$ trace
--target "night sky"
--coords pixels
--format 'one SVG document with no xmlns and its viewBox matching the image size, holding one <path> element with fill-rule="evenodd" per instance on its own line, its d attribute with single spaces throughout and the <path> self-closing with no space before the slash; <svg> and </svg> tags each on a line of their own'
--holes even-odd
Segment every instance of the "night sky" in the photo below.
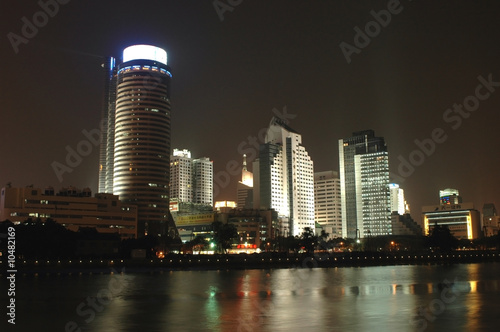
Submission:
<svg viewBox="0 0 500 332">
<path fill-rule="evenodd" d="M 183 1 L 91 1 L 71 0 L 44 24 L 42 15 L 36 16 L 42 21 L 37 33 L 18 45 L 17 54 L 7 35 L 11 33 L 22 36 L 23 16 L 31 23 L 41 8 L 36 1 L 9 1 L 1 3 L 1 105 L 0 187 L 11 181 L 13 187 L 75 186 L 81 188 L 88 186 L 96 193 L 98 174 L 98 146 L 59 181 L 51 165 L 55 161 L 65 164 L 66 147 L 74 148 L 86 139 L 81 131 L 99 128 L 102 92 L 101 62 L 104 56 L 116 56 L 120 62 L 122 48 L 135 44 L 158 45 L 168 51 L 168 63 L 172 69 L 172 148 L 190 149 L 195 157 L 207 156 L 214 160 L 216 175 L 234 161 L 241 162 L 240 152 L 252 153 L 251 142 L 269 123 L 275 109 L 282 115 L 285 107 L 290 126 L 302 134 L 303 143 L 315 163 L 315 171 L 338 170 L 338 140 L 360 130 L 373 129 L 376 135 L 385 137 L 388 146 L 392 179 L 403 187 L 415 219 L 419 220 L 421 205 L 438 204 L 438 190 L 449 187 L 459 189 L 464 201 L 473 201 L 480 210 L 484 202 L 493 202 L 500 208 L 500 176 L 498 171 L 500 86 L 479 89 L 482 99 L 474 112 L 465 112 L 466 118 L 447 112 L 454 104 L 473 103 L 479 76 L 500 83 L 500 1 L 447 1 L 401 0 L 399 6 L 394 1 L 260 0 L 232 0 L 232 11 L 225 11 L 221 20 L 211 0 Z M 375 20 L 372 11 L 388 10 L 388 6 L 394 11 L 388 24 L 379 31 L 371 30 L 370 42 L 351 54 L 349 64 L 339 45 L 344 42 L 355 47 L 355 26 L 363 30 L 366 24 Z M 442 129 L 434 152 L 425 157 L 410 175 L 400 173 L 398 156 L 407 159 L 418 148 L 414 141 L 430 139 L 435 128 Z M 215 200 L 234 199 L 238 176 L 231 176 L 231 184 L 223 188 Z"/>
</svg>

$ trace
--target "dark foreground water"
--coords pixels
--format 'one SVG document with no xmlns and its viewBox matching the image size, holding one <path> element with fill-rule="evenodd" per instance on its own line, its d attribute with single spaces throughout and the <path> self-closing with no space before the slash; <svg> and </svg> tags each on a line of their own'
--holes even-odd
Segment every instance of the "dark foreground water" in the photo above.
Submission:
<svg viewBox="0 0 500 332">
<path fill-rule="evenodd" d="M 209 271 L 180 271 L 146 274 L 123 272 L 100 274 L 32 276 L 16 276 L 16 326 L 8 325 L 6 315 L 0 325 L 2 331 L 140 331 L 397 331 L 498 331 L 500 327 L 500 263 L 481 263 L 477 264 L 395 266 L 300 269 Z M 7 303 L 5 275 L 2 279 L 2 308 Z"/>
</svg>

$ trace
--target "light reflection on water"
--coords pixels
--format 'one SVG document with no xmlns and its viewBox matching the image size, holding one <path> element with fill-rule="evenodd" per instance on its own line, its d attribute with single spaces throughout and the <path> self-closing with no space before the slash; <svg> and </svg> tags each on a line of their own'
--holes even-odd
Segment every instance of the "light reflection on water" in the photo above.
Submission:
<svg viewBox="0 0 500 332">
<path fill-rule="evenodd" d="M 247 270 L 223 271 L 181 271 L 150 274 L 99 275 L 32 277 L 18 277 L 17 316 L 19 330 L 37 329 L 42 325 L 46 331 L 64 331 L 67 322 L 73 321 L 85 331 L 335 331 L 465 331 L 496 330 L 500 323 L 500 312 L 497 308 L 497 300 L 500 295 L 500 264 L 495 263 L 439 266 L 396 266 L 308 269 Z M 95 300 L 113 286 L 120 290 L 104 305 L 95 310 L 95 318 L 91 319 L 87 298 Z M 77 308 L 81 303 L 87 314 L 77 314 Z"/>
</svg>

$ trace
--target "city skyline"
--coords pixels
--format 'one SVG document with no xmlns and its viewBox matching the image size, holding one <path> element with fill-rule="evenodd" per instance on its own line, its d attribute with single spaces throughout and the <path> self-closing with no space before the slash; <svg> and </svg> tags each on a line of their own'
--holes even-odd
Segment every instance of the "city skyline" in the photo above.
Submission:
<svg viewBox="0 0 500 332">
<path fill-rule="evenodd" d="M 83 133 L 99 128 L 102 81 L 102 60 L 135 43 L 158 45 L 166 49 L 174 69 L 172 103 L 176 111 L 172 118 L 172 146 L 188 147 L 195 155 L 209 155 L 214 161 L 214 175 L 225 171 L 232 160 L 240 164 L 242 152 L 251 148 L 275 110 L 285 116 L 306 141 L 316 171 L 339 170 L 337 140 L 355 131 L 371 128 L 385 138 L 389 147 L 391 173 L 404 179 L 390 179 L 402 187 L 415 214 L 421 206 L 435 203 L 439 188 L 458 188 L 466 201 L 473 201 L 479 210 L 484 203 L 498 203 L 500 199 L 497 188 L 500 182 L 495 166 L 500 143 L 495 134 L 500 99 L 495 82 L 500 81 L 498 54 L 494 46 L 499 32 L 497 19 L 500 8 L 496 3 L 435 4 L 429 1 L 415 2 L 401 1 L 401 11 L 358 53 L 351 53 L 349 64 L 339 45 L 343 42 L 353 45 L 357 27 L 362 28 L 375 17 L 370 13 L 386 9 L 387 3 L 315 3 L 257 1 L 244 3 L 225 13 L 223 22 L 211 3 L 197 5 L 168 3 L 160 5 L 168 19 L 160 19 L 160 11 L 146 15 L 132 10 L 141 29 L 110 10 L 114 3 L 85 6 L 75 1 L 60 6 L 57 13 L 25 43 L 19 44 L 16 53 L 8 38 L 4 38 L 3 52 L 10 66 L 4 69 L 2 88 L 5 105 L 4 118 L 9 121 L 4 135 L 18 144 L 2 144 L 1 187 L 10 181 L 16 188 L 28 185 L 89 187 L 97 193 L 99 148 Z M 42 8 L 36 3 L 19 2 L 11 5 L 1 28 L 6 37 L 10 32 L 22 35 L 23 16 L 29 21 Z M 92 142 L 92 152 L 69 165 L 66 161 L 70 149 L 76 152 L 79 142 Z M 230 185 L 222 186 L 215 200 L 234 199 L 239 175 L 230 176 Z M 55 161 L 72 168 L 59 178 L 52 167 Z M 417 161 L 401 175 L 398 171 L 402 159 L 409 160 Z M 466 106 L 477 93 L 481 104 L 471 113 Z M 80 33 L 81 21 L 89 18 L 95 22 Z M 124 1 L 123 6 L 138 8 L 138 3 Z M 176 17 L 195 17 L 194 23 Z M 302 84 L 296 84 L 297 74 Z"/>
</svg>

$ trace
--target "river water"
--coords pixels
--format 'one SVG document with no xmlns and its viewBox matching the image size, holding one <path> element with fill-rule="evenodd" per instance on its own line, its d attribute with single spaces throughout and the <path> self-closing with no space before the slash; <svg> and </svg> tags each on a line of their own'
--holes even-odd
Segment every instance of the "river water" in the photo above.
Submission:
<svg viewBox="0 0 500 332">
<path fill-rule="evenodd" d="M 16 331 L 278 331 L 491 331 L 498 331 L 500 324 L 500 263 L 446 265 L 408 265 L 369 267 L 274 269 L 268 270 L 172 271 L 148 273 L 131 273 L 126 270 L 110 270 L 104 274 L 16 276 Z M 6 301 L 6 280 L 2 278 L 2 306 Z M 0 326 L 7 326 L 5 317 Z"/>
</svg>

